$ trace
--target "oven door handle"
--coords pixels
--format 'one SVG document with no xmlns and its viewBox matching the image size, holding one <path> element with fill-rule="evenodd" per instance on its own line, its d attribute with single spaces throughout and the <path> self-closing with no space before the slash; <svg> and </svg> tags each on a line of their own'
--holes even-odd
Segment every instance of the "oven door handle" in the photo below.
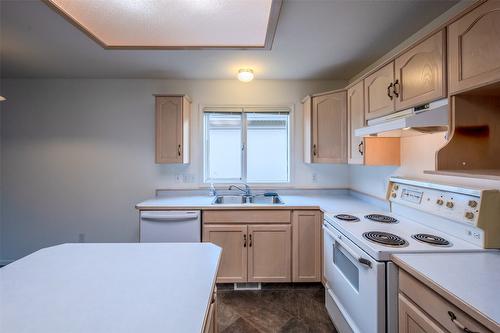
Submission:
<svg viewBox="0 0 500 333">
<path fill-rule="evenodd" d="M 371 268 L 373 266 L 372 265 L 371 261 L 359 255 L 355 252 L 347 245 L 345 244 L 341 238 L 333 233 L 325 226 L 323 226 L 323 230 L 330 236 L 335 240 L 335 242 L 339 244 L 344 250 L 361 264 L 367 267 Z"/>
</svg>

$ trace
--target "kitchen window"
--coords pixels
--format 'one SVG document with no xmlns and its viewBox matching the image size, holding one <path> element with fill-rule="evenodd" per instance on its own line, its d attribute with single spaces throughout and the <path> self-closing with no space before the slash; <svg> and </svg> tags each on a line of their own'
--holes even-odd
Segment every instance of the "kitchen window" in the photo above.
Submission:
<svg viewBox="0 0 500 333">
<path fill-rule="evenodd" d="M 245 107 L 239 108 L 214 108 L 204 108 L 204 176 L 205 182 L 237 182 L 260 183 L 290 183 L 290 108 L 282 108 Z"/>
</svg>

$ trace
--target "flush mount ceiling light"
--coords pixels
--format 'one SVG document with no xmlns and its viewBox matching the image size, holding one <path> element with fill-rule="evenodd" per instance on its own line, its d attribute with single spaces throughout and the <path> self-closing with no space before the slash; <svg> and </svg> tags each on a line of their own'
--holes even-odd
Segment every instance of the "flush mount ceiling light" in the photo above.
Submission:
<svg viewBox="0 0 500 333">
<path fill-rule="evenodd" d="M 248 82 L 252 81 L 254 77 L 254 73 L 252 69 L 246 68 L 239 70 L 237 75 L 238 79 L 239 80 L 243 82 Z"/>
<path fill-rule="evenodd" d="M 49 6 L 105 48 L 110 49 L 262 49 L 267 50 L 271 49 L 281 7 L 283 0 L 250 0 L 244 1 L 222 0 L 98 0 L 42 0 Z"/>
</svg>

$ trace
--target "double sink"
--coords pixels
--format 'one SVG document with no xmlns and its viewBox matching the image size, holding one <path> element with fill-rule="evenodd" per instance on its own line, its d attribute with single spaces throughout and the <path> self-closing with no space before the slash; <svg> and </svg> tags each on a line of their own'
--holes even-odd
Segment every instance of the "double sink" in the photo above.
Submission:
<svg viewBox="0 0 500 333">
<path fill-rule="evenodd" d="M 212 203 L 213 205 L 232 204 L 238 205 L 247 204 L 277 205 L 284 204 L 279 195 L 217 195 Z"/>
</svg>

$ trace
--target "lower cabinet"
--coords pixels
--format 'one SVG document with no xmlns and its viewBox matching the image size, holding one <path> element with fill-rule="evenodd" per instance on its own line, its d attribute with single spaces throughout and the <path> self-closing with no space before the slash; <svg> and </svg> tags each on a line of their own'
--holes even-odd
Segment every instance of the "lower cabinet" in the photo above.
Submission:
<svg viewBox="0 0 500 333">
<path fill-rule="evenodd" d="M 240 225 L 222 224 L 220 225 L 204 225 L 203 230 L 203 241 L 213 243 L 219 246 L 223 249 L 218 271 L 217 283 L 236 282 L 247 282 L 247 245 L 248 241 L 247 236 L 247 225 Z"/>
<path fill-rule="evenodd" d="M 218 273 L 217 282 L 222 283 L 247 282 L 291 282 L 291 229 L 290 225 L 267 224 L 263 225 L 231 225 L 225 224 L 203 225 L 203 241 L 213 243 L 223 248 L 221 260 Z"/>
<path fill-rule="evenodd" d="M 321 282 L 322 272 L 322 241 L 321 237 L 322 215 L 320 210 L 258 210 L 236 210 L 203 210 L 203 241 L 213 243 L 223 248 L 217 279 L 217 283 L 272 282 Z"/>
<path fill-rule="evenodd" d="M 216 291 L 214 291 L 213 298 L 208 310 L 204 324 L 203 333 L 217 333 L 218 331 L 217 316 L 217 298 Z"/>
<path fill-rule="evenodd" d="M 290 225 L 248 225 L 248 282 L 291 282 L 291 229 Z"/>
<path fill-rule="evenodd" d="M 465 332 L 486 333 L 493 333 L 487 328 L 459 308 L 406 272 L 400 268 L 399 273 L 399 292 L 398 296 L 399 320 L 399 333 L 461 333 Z"/>
<path fill-rule="evenodd" d="M 292 246 L 293 259 L 292 282 L 321 282 L 322 254 L 321 237 L 322 215 L 320 211 L 316 210 L 298 210 L 293 212 L 292 222 L 293 232 L 293 239 Z"/>
<path fill-rule="evenodd" d="M 399 333 L 446 333 L 446 331 L 442 330 L 434 321 L 404 296 L 399 293 Z"/>
</svg>

